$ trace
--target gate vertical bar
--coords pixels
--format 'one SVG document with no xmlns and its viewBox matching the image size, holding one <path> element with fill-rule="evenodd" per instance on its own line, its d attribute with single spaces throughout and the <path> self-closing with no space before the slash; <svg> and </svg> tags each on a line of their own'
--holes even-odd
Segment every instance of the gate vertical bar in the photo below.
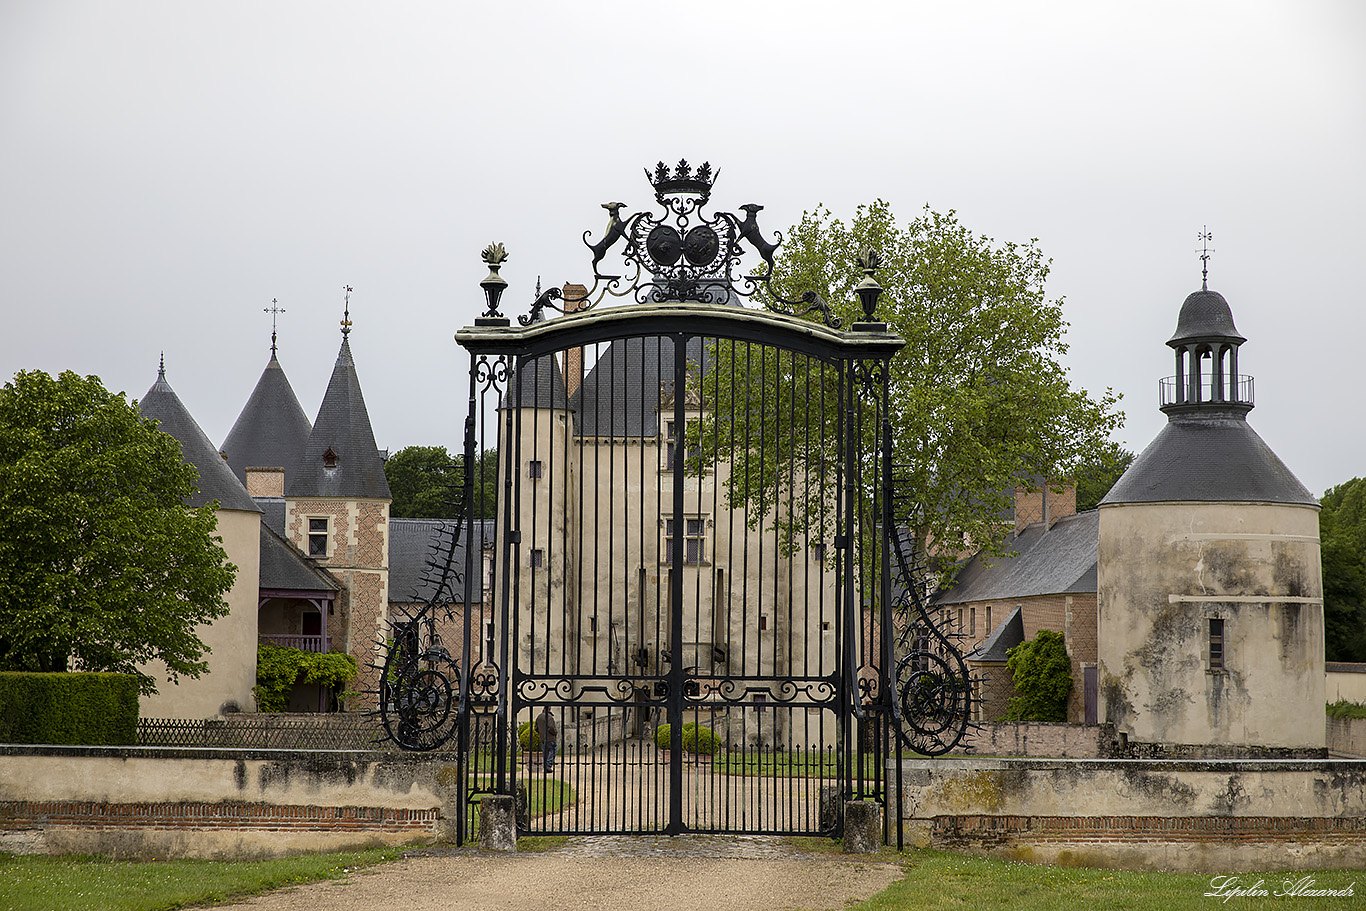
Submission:
<svg viewBox="0 0 1366 911">
<path fill-rule="evenodd" d="M 672 479 L 673 542 L 670 563 L 670 667 L 668 677 L 668 714 L 671 731 L 669 820 L 666 831 L 669 835 L 683 832 L 682 707 L 684 682 L 683 639 L 683 570 L 685 551 L 684 485 L 686 440 L 685 425 L 685 390 L 687 375 L 686 347 L 687 335 L 679 333 L 670 338 L 674 346 L 673 413 L 675 431 Z"/>
</svg>

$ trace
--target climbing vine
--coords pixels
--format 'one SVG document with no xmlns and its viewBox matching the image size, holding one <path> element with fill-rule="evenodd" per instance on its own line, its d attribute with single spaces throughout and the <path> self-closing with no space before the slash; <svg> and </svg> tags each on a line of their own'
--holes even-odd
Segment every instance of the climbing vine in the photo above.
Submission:
<svg viewBox="0 0 1366 911">
<path fill-rule="evenodd" d="M 293 648 L 262 644 L 258 646 L 257 681 L 254 691 L 258 710 L 264 712 L 281 712 L 286 710 L 290 691 L 297 684 L 315 684 L 336 688 L 356 678 L 357 664 L 355 658 L 347 654 L 338 652 L 318 653 L 306 652 Z"/>
</svg>

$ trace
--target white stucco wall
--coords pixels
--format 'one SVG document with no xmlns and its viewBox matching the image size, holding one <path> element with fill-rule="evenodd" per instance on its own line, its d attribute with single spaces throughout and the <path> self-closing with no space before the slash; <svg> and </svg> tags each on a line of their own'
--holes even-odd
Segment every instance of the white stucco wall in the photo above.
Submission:
<svg viewBox="0 0 1366 911">
<path fill-rule="evenodd" d="M 259 586 L 260 513 L 229 510 L 217 510 L 218 535 L 230 561 L 238 568 L 234 583 L 226 596 L 230 613 L 210 624 L 198 626 L 197 633 L 208 648 L 209 672 L 194 680 L 182 678 L 177 684 L 168 684 L 165 665 L 159 661 L 150 662 L 143 669 L 158 679 L 158 692 L 140 700 L 140 716 L 150 718 L 204 719 L 219 714 L 228 702 L 235 703 L 239 711 L 254 711 L 255 705 L 252 689 L 255 683 L 257 642 L 257 610 Z"/>
<path fill-rule="evenodd" d="M 1114 723 L 1117 731 L 1138 742 L 1311 749 L 1324 748 L 1323 693 L 1324 667 L 1322 592 L 1317 509 L 1310 506 L 1204 503 L 1102 505 L 1100 515 L 1098 580 L 1100 720 Z M 1224 619 L 1224 669 L 1210 667 L 1209 619 Z"/>
</svg>

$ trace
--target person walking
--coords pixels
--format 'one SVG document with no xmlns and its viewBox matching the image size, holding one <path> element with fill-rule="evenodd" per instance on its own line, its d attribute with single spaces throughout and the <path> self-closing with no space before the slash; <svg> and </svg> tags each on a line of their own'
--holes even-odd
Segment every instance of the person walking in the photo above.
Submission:
<svg viewBox="0 0 1366 911">
<path fill-rule="evenodd" d="M 554 769 L 554 764 L 558 751 L 558 726 L 547 705 L 537 718 L 534 725 L 542 747 L 544 760 L 544 767 L 547 773 L 552 773 Z"/>
</svg>

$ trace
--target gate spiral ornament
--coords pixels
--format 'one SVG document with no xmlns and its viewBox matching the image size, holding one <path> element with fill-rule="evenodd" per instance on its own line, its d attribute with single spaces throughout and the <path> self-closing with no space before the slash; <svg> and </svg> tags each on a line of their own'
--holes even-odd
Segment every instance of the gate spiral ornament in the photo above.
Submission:
<svg viewBox="0 0 1366 911">
<path fill-rule="evenodd" d="M 456 731 L 461 704 L 459 665 L 439 642 L 421 650 L 409 647 L 414 643 L 396 641 L 389 649 L 382 670 L 380 714 L 387 736 L 405 750 L 428 751 L 440 748 L 448 742 Z M 426 608 L 408 624 L 422 624 L 430 618 Z M 409 638 L 406 629 L 401 637 Z"/>
<path fill-rule="evenodd" d="M 386 737 L 407 751 L 431 751 L 445 746 L 456 733 L 467 702 L 459 663 L 442 643 L 438 630 L 438 612 L 447 620 L 453 619 L 449 605 L 455 601 L 453 584 L 462 580 L 457 565 L 457 552 L 465 525 L 462 497 L 454 520 L 438 527 L 421 583 L 432 593 L 420 607 L 399 618 L 391 618 L 384 660 L 379 666 L 378 712 Z"/>
<path fill-rule="evenodd" d="M 926 756 L 940 756 L 952 751 L 960 742 L 968 730 L 978 726 L 972 719 L 974 704 L 972 678 L 962 653 L 953 640 L 961 637 L 959 633 L 944 633 L 930 616 L 923 599 L 927 574 L 917 548 L 904 529 L 893 527 L 891 537 L 895 560 L 894 584 L 897 590 L 894 613 L 898 633 L 894 685 L 900 716 L 899 735 L 904 747 Z"/>
</svg>

